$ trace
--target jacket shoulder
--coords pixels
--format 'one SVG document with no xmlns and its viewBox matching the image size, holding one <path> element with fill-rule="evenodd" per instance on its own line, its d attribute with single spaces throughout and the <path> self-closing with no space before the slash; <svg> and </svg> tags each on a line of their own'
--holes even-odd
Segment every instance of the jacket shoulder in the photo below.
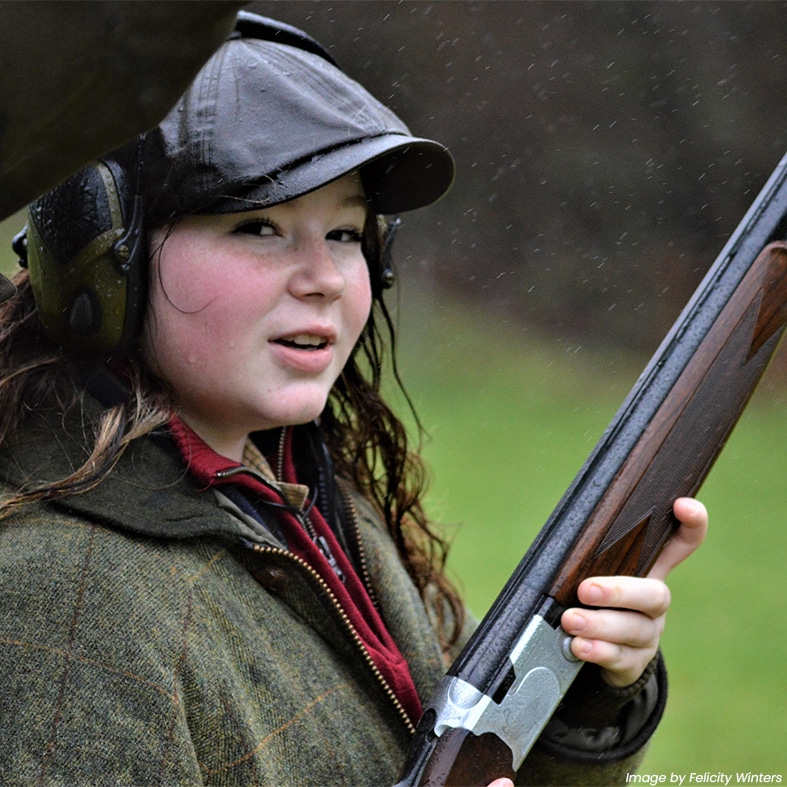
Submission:
<svg viewBox="0 0 787 787">
<path fill-rule="evenodd" d="M 127 641 L 134 626 L 149 627 L 152 618 L 165 619 L 174 608 L 181 609 L 188 591 L 188 577 L 205 558 L 194 553 L 209 547 L 196 542 L 188 549 L 174 549 L 165 541 L 117 531 L 90 520 L 39 503 L 27 506 L 22 512 L 0 523 L 0 588 L 4 601 L 0 609 L 0 619 L 5 627 L 15 625 L 47 639 L 74 637 L 80 621 L 89 621 L 89 626 L 78 632 L 84 641 L 92 635 L 106 637 L 117 623 L 122 624 L 123 636 L 116 630 L 115 639 Z"/>
</svg>

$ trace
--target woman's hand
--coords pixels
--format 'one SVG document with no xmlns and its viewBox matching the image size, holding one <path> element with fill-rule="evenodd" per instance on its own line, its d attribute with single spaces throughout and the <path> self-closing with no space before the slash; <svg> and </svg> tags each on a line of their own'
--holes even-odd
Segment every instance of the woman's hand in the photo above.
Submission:
<svg viewBox="0 0 787 787">
<path fill-rule="evenodd" d="M 694 552 L 704 539 L 708 523 L 706 508 L 695 499 L 681 498 L 675 502 L 674 512 L 681 524 L 669 541 L 646 578 L 620 576 L 587 578 L 578 587 L 579 602 L 595 609 L 572 608 L 565 611 L 561 621 L 566 632 L 574 636 L 571 646 L 574 655 L 583 660 L 601 666 L 603 679 L 612 686 L 623 687 L 635 683 L 657 652 L 671 598 L 664 580 L 671 570 Z M 504 787 L 496 781 L 494 787 Z"/>
</svg>

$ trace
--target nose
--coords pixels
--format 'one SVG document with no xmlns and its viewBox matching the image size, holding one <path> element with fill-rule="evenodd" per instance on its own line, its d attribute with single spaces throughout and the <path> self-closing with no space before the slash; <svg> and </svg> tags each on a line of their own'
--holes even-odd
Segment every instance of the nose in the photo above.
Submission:
<svg viewBox="0 0 787 787">
<path fill-rule="evenodd" d="M 297 298 L 318 297 L 334 300 L 341 296 L 346 286 L 346 279 L 339 260 L 335 259 L 331 249 L 325 239 L 320 238 L 300 242 L 293 251 L 296 259 L 296 264 L 289 281 L 290 292 Z"/>
</svg>

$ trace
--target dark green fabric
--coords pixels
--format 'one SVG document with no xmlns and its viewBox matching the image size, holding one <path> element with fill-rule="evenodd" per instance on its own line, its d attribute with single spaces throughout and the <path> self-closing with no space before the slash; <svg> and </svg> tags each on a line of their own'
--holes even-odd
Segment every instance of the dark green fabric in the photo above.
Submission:
<svg viewBox="0 0 787 787">
<path fill-rule="evenodd" d="M 411 736 L 408 728 L 372 673 L 319 582 L 290 555 L 261 546 L 262 554 L 240 545 L 241 524 L 217 506 L 212 493 L 197 490 L 173 455 L 148 438 L 125 457 L 112 478 L 89 493 L 54 504 L 34 504 L 0 525 L 0 768 L 4 784 L 85 785 L 389 785 L 394 782 Z M 426 700 L 445 669 L 428 617 L 377 518 L 362 501 L 356 501 L 360 537 L 385 620 L 408 660 L 419 692 Z M 51 474 L 75 463 L 64 437 L 45 430 L 21 440 L 22 454 L 0 453 L 0 473 L 14 481 Z M 540 760 L 532 754 L 544 784 L 620 783 L 632 762 L 592 765 Z"/>
</svg>

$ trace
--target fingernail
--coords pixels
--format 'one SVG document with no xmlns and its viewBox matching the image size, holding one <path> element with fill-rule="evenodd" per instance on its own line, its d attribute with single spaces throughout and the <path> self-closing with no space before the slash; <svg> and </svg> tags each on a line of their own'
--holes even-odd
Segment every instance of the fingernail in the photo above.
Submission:
<svg viewBox="0 0 787 787">
<path fill-rule="evenodd" d="M 591 584 L 586 592 L 586 599 L 588 604 L 595 604 L 601 601 L 603 596 L 602 590 L 599 586 L 595 584 Z"/>
<path fill-rule="evenodd" d="M 580 632 L 587 626 L 587 619 L 581 614 L 577 612 L 573 612 L 570 617 L 570 632 L 575 634 Z"/>
<path fill-rule="evenodd" d="M 683 498 L 683 505 L 688 511 L 689 516 L 694 516 L 698 513 L 699 507 L 695 500 L 691 498 Z"/>
</svg>

